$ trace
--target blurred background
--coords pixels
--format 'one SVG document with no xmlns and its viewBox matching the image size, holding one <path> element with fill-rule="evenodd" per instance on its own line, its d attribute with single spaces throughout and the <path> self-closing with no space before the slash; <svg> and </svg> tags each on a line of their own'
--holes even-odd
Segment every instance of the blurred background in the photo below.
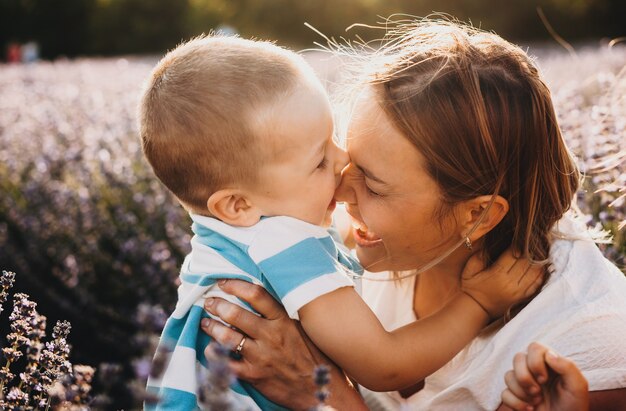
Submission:
<svg viewBox="0 0 626 411">
<path fill-rule="evenodd" d="M 396 12 L 424 16 L 436 11 L 448 13 L 464 21 L 472 21 L 474 25 L 493 30 L 508 39 L 519 41 L 547 41 L 549 36 L 537 13 L 537 6 L 541 8 L 558 33 L 569 41 L 596 40 L 602 38 L 614 38 L 625 35 L 626 19 L 626 3 L 622 0 L 517 0 L 504 3 L 498 0 L 57 0 L 0 0 L 0 44 L 6 48 L 12 42 L 25 43 L 35 40 L 39 45 L 42 58 L 55 58 L 60 56 L 132 54 L 141 53 L 159 53 L 174 46 L 183 39 L 220 27 L 228 27 L 247 37 L 252 36 L 271 39 L 296 47 L 307 47 L 320 38 L 302 24 L 306 21 L 329 36 L 345 35 L 345 28 L 354 23 L 372 24 L 379 20 L 376 16 L 388 16 Z"/>
<path fill-rule="evenodd" d="M 625 271 L 626 239 L 624 199 L 626 188 L 626 0 L 520 0 L 507 2 L 492 0 L 45 0 L 0 0 L 0 185 L 0 269 L 17 272 L 14 290 L 27 293 L 38 303 L 38 311 L 48 317 L 48 331 L 57 319 L 71 321 L 71 361 L 97 367 L 93 393 L 102 409 L 139 409 L 155 340 L 175 302 L 178 268 L 189 248 L 190 219 L 155 178 L 143 158 L 137 134 L 135 111 L 141 84 L 159 57 L 184 39 L 214 30 L 271 40 L 297 50 L 315 47 L 314 42 L 325 42 L 305 22 L 330 37 L 379 39 L 384 32 L 358 27 L 346 32 L 352 23 L 374 24 L 395 13 L 423 16 L 440 11 L 521 44 L 533 54 L 552 91 L 562 130 L 586 177 L 576 200 L 589 226 L 609 231 L 613 238 L 600 246 L 607 257 Z M 337 85 L 342 63 L 319 52 L 304 53 L 327 86 Z M 0 316 L 0 346 L 5 346 L 10 306 Z"/>
</svg>

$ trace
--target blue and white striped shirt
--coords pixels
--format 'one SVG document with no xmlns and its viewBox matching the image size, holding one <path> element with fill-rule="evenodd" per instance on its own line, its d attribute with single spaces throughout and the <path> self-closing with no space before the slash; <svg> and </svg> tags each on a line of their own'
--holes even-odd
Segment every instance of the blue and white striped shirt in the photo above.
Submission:
<svg viewBox="0 0 626 411">
<path fill-rule="evenodd" d="M 200 320 L 209 316 L 203 308 L 204 300 L 209 297 L 222 297 L 253 312 L 247 303 L 221 291 L 215 284 L 219 279 L 241 279 L 261 286 L 282 303 L 291 318 L 298 319 L 298 310 L 314 299 L 339 288 L 354 285 L 351 275 L 355 273 L 362 274 L 362 269 L 356 260 L 338 246 L 325 229 L 294 218 L 285 216 L 264 218 L 253 227 L 233 227 L 213 218 L 196 215 L 191 215 L 193 222 L 192 229 L 195 234 L 191 241 L 192 251 L 185 259 L 181 271 L 177 306 L 165 325 L 159 347 L 172 352 L 169 363 L 161 377 L 148 380 L 148 391 L 159 396 L 159 403 L 144 408 L 158 410 L 194 410 L 200 408 L 196 395 L 198 384 L 196 375 L 199 368 L 208 366 L 203 351 L 210 341 L 210 337 L 200 330 Z M 250 385 L 237 379 L 231 387 L 231 392 L 237 401 L 252 410 L 281 410 L 285 409 L 265 398 Z"/>
</svg>

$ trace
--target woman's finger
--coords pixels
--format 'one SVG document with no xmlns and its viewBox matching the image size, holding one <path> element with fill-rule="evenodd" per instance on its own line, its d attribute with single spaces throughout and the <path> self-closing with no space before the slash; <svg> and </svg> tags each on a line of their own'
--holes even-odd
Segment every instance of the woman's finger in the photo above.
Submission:
<svg viewBox="0 0 626 411">
<path fill-rule="evenodd" d="M 247 335 L 253 338 L 258 338 L 260 329 L 263 329 L 261 324 L 264 320 L 254 313 L 243 308 L 238 305 L 226 300 L 219 298 L 210 297 L 205 300 L 204 309 L 211 314 L 215 315 L 228 324 L 240 330 Z"/>
<path fill-rule="evenodd" d="M 511 370 L 506 373 L 504 377 L 505 383 L 508 389 L 519 399 L 525 402 L 530 404 L 536 402 L 536 397 L 532 396 L 524 390 L 517 380 L 513 371 Z"/>
<path fill-rule="evenodd" d="M 225 292 L 240 298 L 248 303 L 258 312 L 264 317 L 270 319 L 276 319 L 287 315 L 283 307 L 262 287 L 242 280 L 223 280 L 218 282 L 218 286 Z"/>
<path fill-rule="evenodd" d="M 503 403 L 514 410 L 519 411 L 531 411 L 534 409 L 531 405 L 516 397 L 514 393 L 508 389 L 507 389 L 502 392 L 501 397 Z"/>
<path fill-rule="evenodd" d="M 256 368 L 242 356 L 241 359 L 236 360 L 232 359 L 228 361 L 228 366 L 232 373 L 239 378 L 240 378 L 249 382 L 254 382 L 258 378 Z M 219 354 L 217 351 L 217 344 L 214 342 L 209 343 L 204 350 L 204 354 L 207 360 L 211 361 L 220 358 L 224 354 Z"/>
<path fill-rule="evenodd" d="M 528 346 L 527 355 L 527 365 L 534 378 L 538 383 L 542 384 L 548 381 L 548 371 L 545 360 L 545 355 L 548 350 L 547 346 L 534 342 Z"/>
<path fill-rule="evenodd" d="M 244 335 L 237 331 L 223 324 L 216 320 L 210 319 L 203 319 L 201 323 L 201 328 L 218 343 L 233 350 L 242 342 Z M 250 355 L 256 345 L 254 339 L 247 337 L 239 354 L 244 355 Z M 205 355 L 209 353 L 205 350 Z"/>
<path fill-rule="evenodd" d="M 513 363 L 513 370 L 516 378 L 519 384 L 528 394 L 533 396 L 541 394 L 541 389 L 537 382 L 534 379 L 530 371 L 527 366 L 527 358 L 526 354 L 522 353 L 518 353 L 514 356 Z"/>
<path fill-rule="evenodd" d="M 228 365 L 231 371 L 239 378 L 253 384 L 257 383 L 259 380 L 259 373 L 258 368 L 249 362 L 244 357 L 242 361 L 231 360 Z"/>
</svg>

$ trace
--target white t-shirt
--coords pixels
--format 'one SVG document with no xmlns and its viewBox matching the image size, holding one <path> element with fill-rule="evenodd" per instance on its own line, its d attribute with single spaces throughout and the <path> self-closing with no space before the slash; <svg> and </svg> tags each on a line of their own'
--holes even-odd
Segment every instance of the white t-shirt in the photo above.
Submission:
<svg viewBox="0 0 626 411">
<path fill-rule="evenodd" d="M 613 265 L 604 258 L 598 248 L 585 234 L 584 226 L 565 217 L 557 226 L 558 236 L 576 236 L 577 240 L 555 239 L 550 254 L 554 271 L 542 292 L 514 318 L 498 330 L 486 330 L 469 344 L 454 358 L 442 368 L 426 379 L 424 389 L 405 400 L 397 393 L 373 393 L 365 390 L 364 396 L 372 410 L 495 410 L 501 402 L 500 395 L 505 388 L 504 375 L 512 366 L 514 353 L 525 351 L 530 342 L 537 341 L 552 347 L 555 351 L 574 360 L 589 382 L 589 391 L 606 390 L 626 387 L 626 277 Z M 413 308 L 415 277 L 397 282 L 367 282 L 367 276 L 378 277 L 382 274 L 367 273 L 363 280 L 363 297 L 389 331 L 416 320 Z"/>
</svg>

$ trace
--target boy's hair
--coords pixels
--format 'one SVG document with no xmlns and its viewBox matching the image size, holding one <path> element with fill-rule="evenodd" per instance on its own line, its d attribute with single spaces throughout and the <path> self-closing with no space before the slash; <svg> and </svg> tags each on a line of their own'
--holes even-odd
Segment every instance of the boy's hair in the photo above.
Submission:
<svg viewBox="0 0 626 411">
<path fill-rule="evenodd" d="M 196 213 L 208 215 L 207 200 L 214 192 L 231 184 L 255 184 L 258 169 L 269 149 L 259 139 L 259 128 L 263 129 L 263 114 L 269 114 L 268 107 L 293 90 L 298 81 L 301 70 L 307 66 L 301 57 L 292 52 L 267 42 L 246 40 L 240 38 L 212 35 L 196 38 L 179 46 L 165 55 L 153 70 L 143 90 L 139 110 L 139 128 L 144 153 L 156 175 L 187 209 Z"/>
</svg>

